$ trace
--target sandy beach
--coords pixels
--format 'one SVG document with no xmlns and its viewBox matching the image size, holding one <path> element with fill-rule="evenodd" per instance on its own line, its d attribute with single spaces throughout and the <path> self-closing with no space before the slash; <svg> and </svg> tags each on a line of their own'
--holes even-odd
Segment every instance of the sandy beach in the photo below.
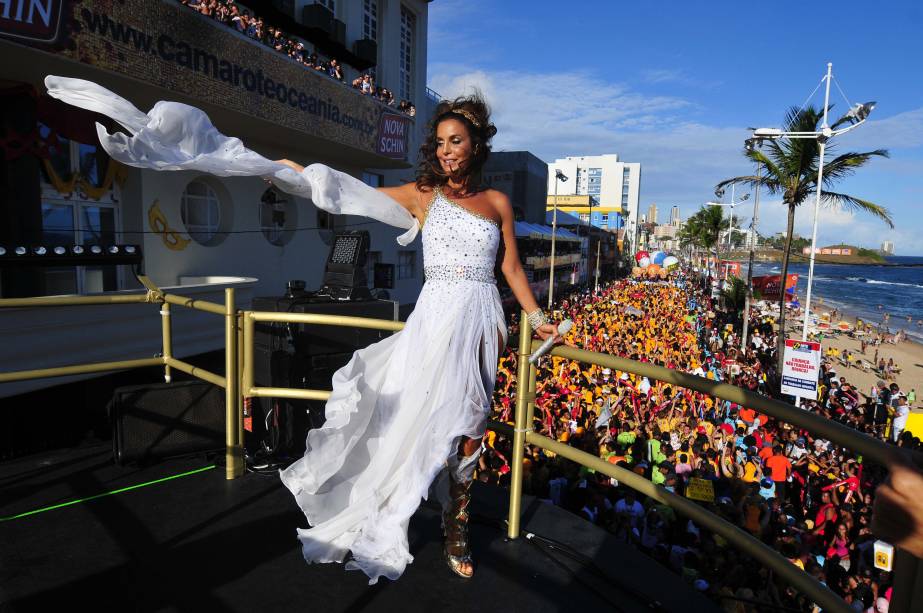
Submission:
<svg viewBox="0 0 923 613">
<path fill-rule="evenodd" d="M 871 388 L 881 377 L 873 369 L 865 370 L 855 365 L 858 358 L 877 364 L 876 355 L 885 360 L 893 359 L 895 364 L 901 370 L 893 379 L 904 393 L 917 388 L 923 391 L 923 344 L 908 339 L 897 344 L 883 342 L 876 347 L 869 341 L 865 354 L 860 353 L 861 347 L 860 339 L 844 332 L 832 331 L 824 331 L 822 348 L 825 353 L 831 347 L 841 351 L 849 350 L 850 354 L 854 354 L 848 367 L 833 359 L 837 373 L 841 376 L 845 376 L 850 383 L 855 385 L 863 392 L 868 394 Z M 854 327 L 857 319 L 854 315 L 840 312 L 835 320 L 829 320 L 834 326 L 841 321 L 847 321 Z M 830 315 L 829 309 L 821 305 L 817 312 L 819 316 Z M 918 398 L 913 407 L 923 407 L 923 399 Z M 900 328 L 899 324 L 895 327 L 892 321 L 892 333 Z M 875 334 L 866 335 L 867 340 L 873 339 Z"/>
</svg>

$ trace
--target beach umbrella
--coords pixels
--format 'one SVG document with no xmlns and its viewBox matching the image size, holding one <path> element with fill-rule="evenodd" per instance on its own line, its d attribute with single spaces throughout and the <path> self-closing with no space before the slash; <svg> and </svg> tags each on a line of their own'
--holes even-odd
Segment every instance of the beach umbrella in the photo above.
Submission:
<svg viewBox="0 0 923 613">
<path fill-rule="evenodd" d="M 663 265 L 662 264 L 667 255 L 664 251 L 654 251 L 650 256 L 652 262 L 659 265 Z"/>
<path fill-rule="evenodd" d="M 661 264 L 664 269 L 670 270 L 678 267 L 680 261 L 674 256 L 666 256 Z"/>
<path fill-rule="evenodd" d="M 643 258 L 650 258 L 650 255 L 647 251 L 641 250 L 637 252 L 636 252 L 635 256 L 636 262 L 640 263 Z"/>
<path fill-rule="evenodd" d="M 642 268 L 647 268 L 651 263 L 650 258 L 646 256 L 641 258 L 638 261 L 638 265 Z"/>
<path fill-rule="evenodd" d="M 848 331 L 851 329 L 851 325 L 849 322 L 844 320 L 837 323 L 837 329 L 838 329 L 842 331 Z"/>
</svg>

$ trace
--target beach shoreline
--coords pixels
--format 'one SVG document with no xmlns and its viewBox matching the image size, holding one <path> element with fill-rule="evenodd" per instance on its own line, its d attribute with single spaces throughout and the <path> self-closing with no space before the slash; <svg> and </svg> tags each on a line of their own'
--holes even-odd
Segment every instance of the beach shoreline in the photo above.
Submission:
<svg viewBox="0 0 923 613">
<path fill-rule="evenodd" d="M 847 367 L 836 359 L 827 359 L 834 365 L 837 376 L 842 376 L 864 394 L 869 395 L 872 388 L 882 377 L 873 369 L 867 371 L 855 365 L 857 359 L 861 358 L 873 363 L 876 349 L 880 358 L 893 359 L 896 366 L 902 370 L 886 383 L 896 382 L 905 394 L 920 384 L 923 391 L 923 343 L 909 337 L 905 340 L 895 344 L 884 341 L 877 347 L 869 341 L 865 354 L 861 354 L 861 340 L 843 332 L 833 329 L 822 333 L 821 349 L 823 354 L 832 347 L 841 353 L 846 350 L 855 356 Z M 833 327 L 840 321 L 848 321 L 853 329 L 858 319 L 869 324 L 868 319 L 855 315 L 837 304 L 838 315 L 835 320 L 831 318 L 830 322 Z M 829 304 L 821 304 L 811 311 L 821 317 L 825 312 L 833 315 Z M 794 329 L 787 324 L 789 338 L 796 337 L 800 338 L 801 328 Z M 797 315 L 787 312 L 787 323 L 801 320 L 803 310 Z M 923 399 L 918 398 L 911 408 L 923 408 Z M 868 337 L 874 340 L 874 332 Z"/>
</svg>

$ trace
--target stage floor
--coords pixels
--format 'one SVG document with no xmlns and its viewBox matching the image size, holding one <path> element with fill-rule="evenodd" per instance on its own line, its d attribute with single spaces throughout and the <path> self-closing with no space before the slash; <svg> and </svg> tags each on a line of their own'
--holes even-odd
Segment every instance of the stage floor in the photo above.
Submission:
<svg viewBox="0 0 923 613">
<path fill-rule="evenodd" d="M 544 549 L 524 538 L 508 541 L 501 526 L 507 510 L 508 492 L 476 483 L 473 491 L 471 536 L 477 568 L 470 582 L 453 575 L 442 560 L 439 513 L 435 502 L 424 502 L 409 524 L 410 551 L 416 558 L 397 582 L 382 579 L 372 587 L 360 571 L 344 571 L 342 564 L 306 565 L 294 530 L 307 524 L 291 496 L 275 476 L 252 474 L 227 482 L 222 466 L 109 495 L 103 494 L 204 468 L 211 464 L 202 457 L 171 460 L 146 468 L 113 466 L 110 446 L 90 446 L 32 456 L 0 464 L 0 519 L 76 500 L 90 500 L 0 522 L 0 613 L 72 609 L 98 611 L 274 612 L 311 610 L 327 612 L 496 611 L 717 611 L 717 607 L 674 575 L 634 549 L 615 542 L 606 532 L 563 510 L 527 497 L 523 500 L 523 529 L 565 544 L 594 561 L 593 566 Z"/>
</svg>

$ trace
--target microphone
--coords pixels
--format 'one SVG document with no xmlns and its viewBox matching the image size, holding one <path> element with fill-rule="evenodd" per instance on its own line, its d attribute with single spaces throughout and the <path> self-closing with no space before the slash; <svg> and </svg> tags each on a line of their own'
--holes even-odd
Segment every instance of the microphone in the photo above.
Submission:
<svg viewBox="0 0 923 613">
<path fill-rule="evenodd" d="M 530 356 L 529 360 L 530 364 L 536 364 L 540 357 L 541 357 L 550 350 L 554 343 L 554 336 L 547 338 L 537 351 Z M 569 319 L 566 319 L 560 323 L 557 330 L 558 334 L 563 337 L 566 333 L 570 331 L 573 326 L 573 322 Z"/>
</svg>

